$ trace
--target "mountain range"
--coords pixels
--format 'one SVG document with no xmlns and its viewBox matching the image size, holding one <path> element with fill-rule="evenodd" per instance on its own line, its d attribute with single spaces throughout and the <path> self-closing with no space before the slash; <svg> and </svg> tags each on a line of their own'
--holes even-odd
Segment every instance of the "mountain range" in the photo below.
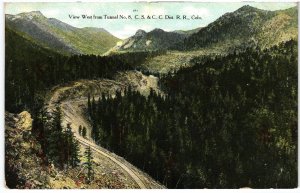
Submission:
<svg viewBox="0 0 300 193">
<path fill-rule="evenodd" d="M 186 32 L 179 30 L 172 32 L 166 32 L 160 29 L 156 29 L 148 33 L 141 30 L 131 37 L 123 41 L 123 43 L 113 48 L 114 51 L 134 51 L 157 50 L 166 49 L 186 51 L 203 49 L 208 48 L 222 48 L 225 50 L 229 50 L 235 47 L 240 47 L 244 45 L 257 45 L 263 48 L 267 48 L 285 41 L 292 39 L 297 39 L 298 30 L 297 25 L 297 7 L 293 7 L 285 10 L 272 11 L 262 10 L 246 5 L 233 12 L 225 14 L 207 26 L 202 28 L 197 28 Z"/>
<path fill-rule="evenodd" d="M 99 55 L 107 51 L 117 43 L 120 40 L 102 28 L 94 28 L 90 27 L 82 28 L 77 28 L 53 18 L 46 18 L 41 12 L 37 11 L 32 11 L 34 12 L 22 13 L 15 15 L 11 15 L 7 14 L 5 18 L 6 27 L 16 31 L 23 36 L 40 45 L 65 54 L 92 54 Z"/>
<path fill-rule="evenodd" d="M 48 18 L 38 11 L 13 15 L 6 15 L 5 36 L 5 112 L 5 175 L 8 188 L 164 188 L 156 180 L 170 188 L 238 188 L 242 187 L 261 188 L 293 188 L 297 186 L 297 101 L 297 49 L 297 15 L 298 11 L 296 7 L 277 11 L 265 11 L 248 6 L 244 6 L 234 12 L 225 14 L 207 26 L 187 31 L 180 30 L 169 32 L 157 28 L 149 32 L 138 30 L 133 36 L 121 41 L 102 28 L 77 28 L 53 18 Z M 143 171 L 154 177 L 154 181 Z M 134 165 L 144 170 L 139 171 Z"/>
<path fill-rule="evenodd" d="M 227 13 L 205 27 L 187 31 L 180 30 L 169 32 L 157 28 L 149 32 L 139 29 L 133 36 L 121 41 L 102 28 L 77 28 L 53 18 L 47 18 L 38 11 L 16 14 L 18 15 L 6 15 L 6 27 L 16 32 L 25 38 L 39 45 L 68 55 L 73 54 L 88 54 L 101 55 L 105 53 L 111 54 L 121 52 L 153 51 L 156 50 L 170 50 L 193 51 L 201 49 L 212 49 L 216 48 L 226 50 L 245 45 L 254 44 L 264 48 L 270 47 L 291 39 L 297 39 L 298 32 L 297 23 L 297 7 L 293 7 L 285 10 L 269 11 L 259 9 L 246 5 L 231 13 Z"/>
</svg>

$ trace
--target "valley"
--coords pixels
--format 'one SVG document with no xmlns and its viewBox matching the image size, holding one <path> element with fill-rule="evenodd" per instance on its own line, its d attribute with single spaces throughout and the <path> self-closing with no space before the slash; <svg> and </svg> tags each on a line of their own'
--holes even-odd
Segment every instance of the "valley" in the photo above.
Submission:
<svg viewBox="0 0 300 193">
<path fill-rule="evenodd" d="M 111 188 L 119 189 L 210 188 L 294 188 L 297 183 L 297 70 L 298 29 L 297 22 L 298 7 L 274 11 L 264 10 L 246 5 L 234 11 L 223 15 L 206 26 L 187 31 L 182 30 L 168 31 L 156 28 L 148 32 L 142 29 L 137 30 L 131 37 L 121 40 L 102 28 L 87 27 L 77 28 L 53 18 L 47 18 L 39 11 L 15 14 L 6 14 L 5 36 L 6 40 L 5 87 L 6 180 L 10 180 L 9 188 L 79 188 L 88 189 Z M 34 170 L 43 170 L 41 177 L 37 176 Z"/>
</svg>

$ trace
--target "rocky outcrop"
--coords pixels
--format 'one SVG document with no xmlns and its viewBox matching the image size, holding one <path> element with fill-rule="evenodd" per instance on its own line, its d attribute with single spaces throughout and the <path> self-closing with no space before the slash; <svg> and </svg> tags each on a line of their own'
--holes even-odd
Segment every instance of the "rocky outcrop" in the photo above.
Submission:
<svg viewBox="0 0 300 193">
<path fill-rule="evenodd" d="M 17 114 L 5 113 L 5 174 L 6 186 L 9 188 L 50 188 L 49 180 L 49 176 L 47 168 L 43 165 L 42 152 L 40 144 L 33 138 L 31 134 L 32 122 L 31 115 L 26 111 L 21 112 L 23 113 Z"/>
<path fill-rule="evenodd" d="M 18 119 L 16 123 L 16 127 L 22 129 L 24 131 L 31 131 L 32 127 L 32 121 L 33 121 L 31 117 L 31 114 L 26 111 L 21 112 L 18 116 Z"/>
</svg>

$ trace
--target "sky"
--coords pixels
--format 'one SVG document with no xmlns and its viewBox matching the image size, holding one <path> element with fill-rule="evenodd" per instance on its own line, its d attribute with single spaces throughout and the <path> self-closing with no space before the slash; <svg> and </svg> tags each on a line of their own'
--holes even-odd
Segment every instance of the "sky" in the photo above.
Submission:
<svg viewBox="0 0 300 193">
<path fill-rule="evenodd" d="M 188 30 L 206 26 L 227 12 L 232 12 L 245 5 L 250 5 L 257 8 L 267 10 L 274 10 L 285 9 L 291 7 L 296 6 L 296 3 L 242 3 L 222 3 L 184 2 L 125 2 L 111 3 L 107 2 L 103 3 L 88 3 L 84 2 L 74 3 L 61 3 L 50 2 L 46 3 L 5 3 L 4 10 L 6 14 L 16 14 L 24 12 L 39 11 L 48 18 L 55 18 L 76 27 L 96 27 L 105 29 L 118 38 L 124 39 L 135 34 L 138 29 L 142 29 L 148 32 L 156 28 L 160 28 L 166 31 L 183 30 Z M 203 19 L 188 20 L 166 19 L 159 20 L 157 19 L 145 20 L 129 19 L 125 20 L 119 19 L 81 19 L 82 15 L 94 15 L 98 16 L 109 15 L 121 15 L 150 15 L 170 15 L 174 16 L 179 15 L 186 15 L 190 18 L 193 15 L 197 15 Z M 71 19 L 69 15 L 75 15 L 80 16 L 80 19 Z"/>
</svg>

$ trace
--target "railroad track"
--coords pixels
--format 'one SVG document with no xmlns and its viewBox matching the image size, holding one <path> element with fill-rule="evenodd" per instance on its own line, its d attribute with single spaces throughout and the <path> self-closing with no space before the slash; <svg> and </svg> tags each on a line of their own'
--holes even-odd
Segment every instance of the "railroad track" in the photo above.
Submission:
<svg viewBox="0 0 300 193">
<path fill-rule="evenodd" d="M 115 158 L 104 152 L 95 144 L 74 134 L 75 138 L 83 145 L 85 146 L 89 146 L 95 151 L 99 153 L 113 162 L 123 169 L 136 183 L 141 189 L 146 189 L 148 188 L 143 182 L 138 175 L 124 164 L 123 163 L 119 161 Z M 45 107 L 47 107 L 48 111 L 52 108 L 53 108 L 60 104 L 49 104 Z"/>
<path fill-rule="evenodd" d="M 97 147 L 97 145 L 85 140 L 81 139 L 80 138 L 75 136 L 78 141 L 83 145 L 85 146 L 89 146 L 90 148 L 104 156 L 109 159 L 115 163 L 125 171 L 127 172 L 130 177 L 134 180 L 141 189 L 146 189 L 147 187 L 138 176 L 137 174 L 125 165 L 119 161 L 115 158 L 102 151 L 102 150 Z"/>
</svg>

